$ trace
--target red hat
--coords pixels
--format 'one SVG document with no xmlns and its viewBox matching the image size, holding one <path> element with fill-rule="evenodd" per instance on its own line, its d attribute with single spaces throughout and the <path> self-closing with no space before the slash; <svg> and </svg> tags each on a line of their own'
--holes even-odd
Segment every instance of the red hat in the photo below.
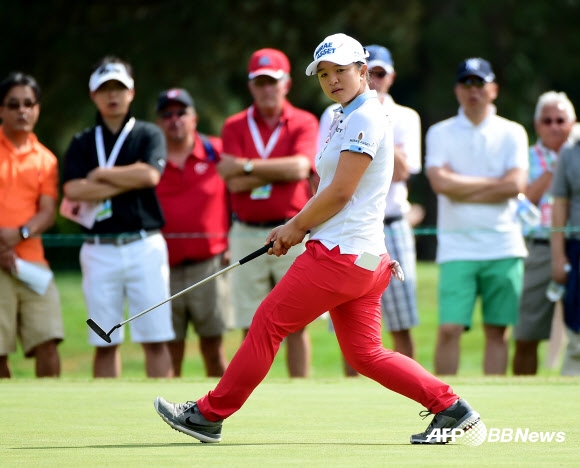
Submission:
<svg viewBox="0 0 580 468">
<path fill-rule="evenodd" d="M 248 67 L 249 80 L 261 75 L 266 75 L 278 80 L 290 72 L 290 64 L 286 55 L 282 52 L 275 49 L 265 48 L 257 51 L 252 54 Z"/>
</svg>

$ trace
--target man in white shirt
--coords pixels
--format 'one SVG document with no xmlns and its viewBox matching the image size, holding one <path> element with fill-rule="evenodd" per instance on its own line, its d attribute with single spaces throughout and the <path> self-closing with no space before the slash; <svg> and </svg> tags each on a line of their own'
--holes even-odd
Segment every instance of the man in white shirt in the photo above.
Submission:
<svg viewBox="0 0 580 468">
<path fill-rule="evenodd" d="M 379 100 L 393 127 L 394 147 L 395 158 L 393 180 L 386 198 L 386 207 L 384 217 L 384 230 L 386 247 L 391 257 L 400 263 L 405 274 L 405 282 L 393 281 L 381 298 L 384 321 L 393 339 L 393 349 L 410 357 L 414 357 L 414 346 L 409 329 L 419 324 L 416 300 L 416 254 L 415 237 L 407 216 L 411 208 L 408 198 L 407 182 L 411 176 L 421 171 L 421 130 L 420 117 L 415 110 L 395 103 L 389 92 L 396 76 L 390 50 L 377 44 L 364 47 L 369 52 L 368 63 L 370 79 L 369 87 L 377 92 Z M 324 147 L 337 104 L 327 108 L 320 118 L 319 151 Z M 357 375 L 345 362 L 345 371 L 347 375 Z"/>
<path fill-rule="evenodd" d="M 456 374 L 459 362 L 459 344 L 462 331 L 470 329 L 473 310 L 477 297 L 481 298 L 485 339 L 484 374 L 506 374 L 508 349 L 505 333 L 507 326 L 516 324 L 523 279 L 523 259 L 527 254 L 520 225 L 515 216 L 515 197 L 525 189 L 528 166 L 528 138 L 523 126 L 496 115 L 493 103 L 498 94 L 498 86 L 489 62 L 480 58 L 469 58 L 459 65 L 454 91 L 460 106 L 458 115 L 433 125 L 426 134 L 426 163 L 427 175 L 434 191 L 438 196 L 438 238 L 437 261 L 440 265 L 439 295 L 439 329 L 435 357 L 435 373 L 440 374 Z"/>
</svg>

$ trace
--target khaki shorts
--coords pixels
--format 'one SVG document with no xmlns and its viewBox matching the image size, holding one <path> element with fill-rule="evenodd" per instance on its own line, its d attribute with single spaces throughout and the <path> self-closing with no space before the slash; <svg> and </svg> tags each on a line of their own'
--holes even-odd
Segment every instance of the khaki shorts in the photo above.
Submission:
<svg viewBox="0 0 580 468">
<path fill-rule="evenodd" d="M 4 270 L 0 269 L 0 355 L 4 356 L 17 351 L 17 337 L 19 337 L 22 348 L 26 357 L 32 357 L 34 353 L 34 348 L 43 343 L 53 340 L 62 341 L 64 337 L 64 331 L 60 298 L 53 279 L 50 283 L 46 293 L 42 296 L 33 291 Z M 44 264 L 37 263 L 43 268 L 47 268 Z"/>
<path fill-rule="evenodd" d="M 219 276 L 172 300 L 172 318 L 176 341 L 182 341 L 186 338 L 188 325 L 192 324 L 195 331 L 200 337 L 214 337 L 223 335 L 228 329 L 231 321 L 231 306 L 229 294 L 229 284 L 228 273 Z M 209 277 L 227 266 L 222 263 L 223 255 L 218 255 L 205 261 L 171 267 L 170 276 L 171 295 L 176 294 L 194 284 Z"/>
<path fill-rule="evenodd" d="M 304 242 L 291 248 L 287 254 L 279 257 L 265 254 L 251 261 L 231 270 L 231 295 L 234 308 L 234 328 L 243 329 L 248 329 L 256 310 L 262 301 L 285 274 L 296 258 L 305 251 Z M 237 261 L 263 246 L 267 236 L 272 229 L 247 226 L 235 221 L 230 231 L 229 241 L 232 263 Z"/>
</svg>

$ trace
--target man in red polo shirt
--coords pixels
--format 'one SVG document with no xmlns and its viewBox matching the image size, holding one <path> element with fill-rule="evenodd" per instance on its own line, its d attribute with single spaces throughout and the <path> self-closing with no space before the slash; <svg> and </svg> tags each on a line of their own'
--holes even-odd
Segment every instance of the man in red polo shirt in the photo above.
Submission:
<svg viewBox="0 0 580 468">
<path fill-rule="evenodd" d="M 232 258 L 237 259 L 260 247 L 273 227 L 283 224 L 299 212 L 312 195 L 310 180 L 313 174 L 317 143 L 318 121 L 314 115 L 291 105 L 286 98 L 291 86 L 289 59 L 277 49 L 260 49 L 252 55 L 249 64 L 249 89 L 254 101 L 250 107 L 228 118 L 222 130 L 223 152 L 218 168 L 231 193 L 231 203 L 234 219 L 230 235 L 230 249 Z M 257 306 L 285 273 L 296 257 L 305 250 L 303 246 L 296 246 L 284 257 L 262 256 L 247 264 L 244 269 L 232 270 L 231 284 L 236 326 L 247 332 Z M 304 329 L 287 337 L 287 363 L 291 377 L 306 377 L 309 371 L 310 351 L 309 337 Z"/>
<path fill-rule="evenodd" d="M 228 246 L 227 239 L 230 221 L 226 186 L 216 169 L 222 144 L 219 138 L 202 135 L 196 131 L 198 119 L 192 98 L 186 90 L 174 88 L 161 93 L 157 101 L 158 126 L 164 131 L 167 147 L 167 164 L 156 190 L 162 208 L 166 223 L 162 231 L 166 239 L 169 253 L 171 294 L 175 294 L 224 268 L 224 254 Z M 223 376 L 227 363 L 221 337 L 227 330 L 229 302 L 227 275 L 222 275 L 209 282 L 172 301 L 172 313 L 175 341 L 169 343 L 175 376 L 181 376 L 187 330 L 190 321 L 199 337 L 199 345 L 208 378 Z"/>
</svg>

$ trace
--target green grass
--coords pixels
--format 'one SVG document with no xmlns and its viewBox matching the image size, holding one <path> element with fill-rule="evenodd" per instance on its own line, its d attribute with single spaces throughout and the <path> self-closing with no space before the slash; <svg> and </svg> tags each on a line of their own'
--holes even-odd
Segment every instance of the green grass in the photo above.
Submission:
<svg viewBox="0 0 580 468">
<path fill-rule="evenodd" d="M 134 467 L 151 466 L 247 467 L 262 466 L 362 467 L 395 466 L 577 466 L 580 431 L 577 424 L 579 379 L 549 378 L 480 378 L 449 378 L 455 390 L 466 397 L 482 414 L 488 428 L 519 428 L 537 432 L 565 431 L 565 441 L 548 443 L 513 442 L 509 443 L 485 443 L 476 448 L 453 444 L 442 446 L 414 446 L 409 444 L 409 435 L 424 430 L 430 419 L 422 420 L 417 413 L 421 408 L 416 403 L 384 389 L 367 379 L 318 379 L 296 380 L 271 378 L 259 386 L 243 408 L 225 422 L 220 444 L 202 444 L 187 436 L 170 429 L 155 413 L 152 402 L 158 393 L 169 399 L 183 401 L 203 394 L 215 385 L 215 381 L 199 379 L 170 380 L 124 379 L 111 381 L 78 379 L 44 380 L 15 379 L 1 383 L 0 465 L 4 467 L 43 466 L 73 467 L 114 466 Z"/>
<path fill-rule="evenodd" d="M 557 377 L 558 371 L 542 367 L 538 377 L 482 377 L 483 336 L 478 312 L 472 331 L 462 337 L 462 352 L 459 376 L 444 379 L 481 413 L 488 428 L 529 429 L 533 431 L 564 431 L 567 437 L 563 443 L 485 443 L 479 447 L 447 446 L 413 446 L 408 443 L 410 434 L 423 431 L 430 419 L 422 420 L 417 414 L 422 409 L 417 403 L 388 391 L 366 378 L 343 379 L 339 350 L 334 335 L 328 331 L 326 321 L 318 320 L 309 326 L 313 349 L 312 378 L 291 380 L 287 376 L 283 350 L 277 357 L 269 374 L 240 411 L 227 420 L 224 426 L 222 443 L 213 445 L 203 444 L 170 429 L 156 414 L 152 402 L 159 394 L 172 401 L 195 399 L 214 387 L 218 380 L 205 378 L 195 337 L 189 341 L 183 379 L 169 380 L 145 379 L 141 348 L 127 340 L 123 345 L 123 379 L 95 380 L 91 378 L 92 349 L 87 343 L 86 316 L 78 272 L 57 272 L 56 277 L 64 308 L 66 339 L 60 347 L 63 371 L 61 379 L 33 379 L 33 361 L 24 359 L 20 351 L 10 359 L 14 379 L 0 381 L 0 466 L 4 467 L 183 466 L 238 467 L 271 466 L 353 467 L 410 466 L 577 466 L 577 450 L 580 434 L 577 423 L 579 378 Z M 413 331 L 419 362 L 431 371 L 437 324 L 436 286 L 438 269 L 431 262 L 419 265 L 419 305 L 422 324 Z M 235 331 L 226 335 L 227 356 L 232 357 L 240 342 L 240 332 Z M 385 334 L 385 345 L 390 345 L 389 336 Z"/>
<path fill-rule="evenodd" d="M 56 271 L 55 275 L 63 306 L 66 339 L 59 347 L 62 363 L 62 377 L 89 378 L 91 374 L 92 349 L 87 342 L 88 328 L 85 323 L 86 315 L 81 286 L 81 278 L 79 272 L 66 272 Z M 429 370 L 433 371 L 433 354 L 437 330 L 437 296 L 436 291 L 438 272 L 436 265 L 429 262 L 420 262 L 418 269 L 418 300 L 421 324 L 412 331 L 416 345 L 416 359 Z M 342 372 L 341 358 L 334 334 L 329 332 L 327 321 L 319 319 L 308 326 L 312 344 L 312 368 L 311 377 L 316 378 L 332 378 L 340 376 Z M 483 340 L 480 313 L 476 310 L 473 329 L 462 336 L 460 365 L 458 376 L 482 376 Z M 122 346 L 123 372 L 124 377 L 138 378 L 144 375 L 142 348 L 130 342 L 128 337 Z M 192 334 L 189 339 L 183 373 L 184 377 L 202 377 L 204 373 L 196 337 Z M 10 356 L 11 369 L 14 377 L 34 377 L 33 360 L 24 359 L 20 349 L 18 353 Z M 282 347 L 268 376 L 284 378 L 287 374 L 285 363 L 285 351 Z M 225 341 L 228 358 L 231 358 L 237 349 L 241 340 L 241 331 L 233 331 L 226 334 Z M 543 376 L 554 376 L 558 374 L 558 370 L 546 369 L 542 364 L 539 374 Z M 545 342 L 540 349 L 540 361 L 543 365 Z M 390 347 L 390 336 L 384 333 L 384 344 Z M 107 331 L 115 324 L 101 324 Z M 128 336 L 129 327 L 124 328 Z"/>
</svg>

